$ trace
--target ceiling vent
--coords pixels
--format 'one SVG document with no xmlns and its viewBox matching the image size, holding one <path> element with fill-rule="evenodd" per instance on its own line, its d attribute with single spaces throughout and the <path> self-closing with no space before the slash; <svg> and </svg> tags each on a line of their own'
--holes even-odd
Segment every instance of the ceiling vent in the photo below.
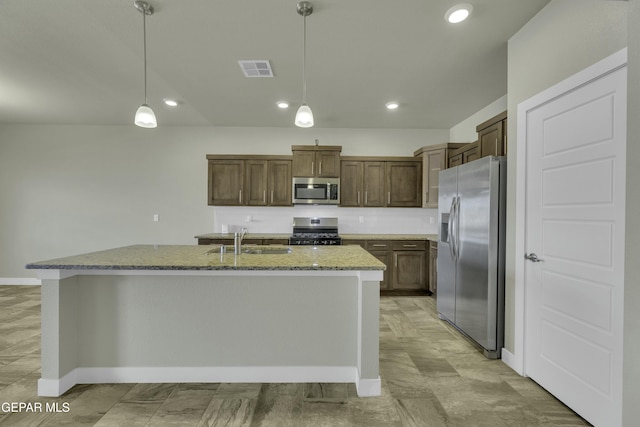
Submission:
<svg viewBox="0 0 640 427">
<path fill-rule="evenodd" d="M 273 72 L 271 68 L 270 64 L 268 60 L 242 60 L 238 62 L 245 76 L 249 78 L 258 77 L 273 77 Z"/>
</svg>

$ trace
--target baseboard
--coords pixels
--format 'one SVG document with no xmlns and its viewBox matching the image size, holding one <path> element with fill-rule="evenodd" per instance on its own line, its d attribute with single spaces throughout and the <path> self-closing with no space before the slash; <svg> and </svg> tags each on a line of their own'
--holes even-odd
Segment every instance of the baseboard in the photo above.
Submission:
<svg viewBox="0 0 640 427">
<path fill-rule="evenodd" d="M 517 358 L 515 355 L 504 348 L 502 348 L 502 355 L 501 355 L 503 363 L 504 363 L 513 370 L 520 375 L 524 377 L 524 372 L 520 358 Z"/>
<path fill-rule="evenodd" d="M 311 366 L 309 367 L 126 367 L 104 368 L 76 368 L 58 380 L 52 379 L 39 379 L 38 384 L 38 396 L 59 397 L 76 384 L 129 383 L 183 383 L 198 382 L 221 383 L 355 383 L 359 396 L 377 396 L 381 394 L 381 379 L 363 379 L 359 378 L 356 367 L 346 366 L 325 367 Z"/>
<path fill-rule="evenodd" d="M 4 278 L 0 277 L 0 285 L 16 285 L 23 286 L 21 285 L 28 286 L 37 286 L 41 285 L 41 280 L 34 278 Z"/>
</svg>

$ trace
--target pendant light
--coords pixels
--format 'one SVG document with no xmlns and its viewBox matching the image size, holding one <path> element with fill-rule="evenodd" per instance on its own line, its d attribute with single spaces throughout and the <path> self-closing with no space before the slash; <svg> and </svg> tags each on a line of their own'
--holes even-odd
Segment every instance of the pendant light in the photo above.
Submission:
<svg viewBox="0 0 640 427">
<path fill-rule="evenodd" d="M 295 126 L 306 128 L 313 127 L 314 123 L 313 114 L 310 108 L 306 103 L 306 17 L 313 12 L 313 8 L 310 2 L 304 1 L 297 4 L 297 11 L 303 18 L 303 63 L 302 67 L 303 83 L 303 89 L 302 104 L 296 113 L 295 122 Z"/>
<path fill-rule="evenodd" d="M 147 103 L 147 69 L 146 46 L 146 15 L 152 15 L 154 11 L 153 7 L 145 1 L 137 0 L 134 3 L 135 8 L 142 13 L 143 19 L 143 39 L 144 61 L 144 103 L 140 106 L 136 112 L 134 121 L 135 125 L 145 128 L 153 128 L 157 127 L 157 121 L 154 113 L 150 106 Z"/>
</svg>

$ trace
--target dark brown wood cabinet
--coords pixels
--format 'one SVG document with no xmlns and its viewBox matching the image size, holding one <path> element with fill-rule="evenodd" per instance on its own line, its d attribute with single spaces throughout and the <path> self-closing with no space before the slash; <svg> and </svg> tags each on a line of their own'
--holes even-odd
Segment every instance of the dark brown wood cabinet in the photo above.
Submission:
<svg viewBox="0 0 640 427">
<path fill-rule="evenodd" d="M 506 138 L 507 132 L 507 112 L 505 111 L 480 124 L 475 128 L 478 133 L 478 145 L 479 157 L 492 156 L 504 156 L 508 153 L 506 152 L 507 144 Z"/>
<path fill-rule="evenodd" d="M 346 207 L 421 207 L 421 174 L 422 162 L 413 158 L 395 157 L 343 157 L 341 164 L 341 206 Z"/>
<path fill-rule="evenodd" d="M 383 279 L 380 283 L 380 291 L 392 290 L 392 282 L 390 279 L 392 274 L 393 258 L 392 245 L 390 241 L 366 241 L 366 248 L 369 253 L 385 264 L 386 268 L 383 275 Z"/>
<path fill-rule="evenodd" d="M 208 204 L 219 206 L 290 206 L 292 193 L 291 157 L 287 158 L 280 158 L 273 156 L 222 156 L 208 155 L 209 166 L 208 193 Z"/>
<path fill-rule="evenodd" d="M 422 207 L 429 208 L 438 208 L 439 184 L 439 172 L 448 167 L 448 160 L 450 152 L 466 145 L 462 143 L 448 143 L 422 147 L 414 152 L 415 157 L 422 159 Z"/>
<path fill-rule="evenodd" d="M 222 206 L 227 205 L 231 206 L 242 205 L 246 199 L 246 195 L 243 195 L 245 178 L 245 164 L 244 160 L 234 159 L 209 159 L 208 172 L 208 204 Z"/>
<path fill-rule="evenodd" d="M 392 289 L 397 290 L 427 290 L 426 273 L 427 268 L 426 261 L 426 241 L 393 241 L 393 268 Z"/>
<path fill-rule="evenodd" d="M 450 152 L 448 162 L 448 167 L 452 167 L 472 161 L 478 158 L 480 158 L 479 153 L 479 145 L 478 141 L 472 143 L 464 144 L 463 147 L 457 149 Z"/>
<path fill-rule="evenodd" d="M 428 276 L 429 274 L 428 287 L 429 291 L 434 295 L 436 295 L 437 287 L 437 266 L 438 246 L 437 242 L 429 241 L 428 267 Z"/>
<path fill-rule="evenodd" d="M 422 203 L 421 194 L 422 163 L 418 161 L 406 162 L 386 162 L 386 190 L 387 194 L 386 207 L 420 207 Z"/>
<path fill-rule="evenodd" d="M 292 150 L 293 155 L 292 174 L 295 177 L 340 177 L 340 154 L 342 147 L 338 146 L 313 146 L 293 145 Z"/>
</svg>

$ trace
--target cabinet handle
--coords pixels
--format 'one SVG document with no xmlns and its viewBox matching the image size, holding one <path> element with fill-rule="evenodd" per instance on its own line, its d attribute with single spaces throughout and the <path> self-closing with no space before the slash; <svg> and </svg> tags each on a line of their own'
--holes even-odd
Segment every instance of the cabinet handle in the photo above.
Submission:
<svg viewBox="0 0 640 427">
<path fill-rule="evenodd" d="M 397 270 L 398 264 L 398 255 L 396 254 L 394 254 L 394 266 Z"/>
<path fill-rule="evenodd" d="M 376 247 L 385 247 L 386 249 L 387 245 L 385 244 L 374 244 L 371 246 Z"/>
<path fill-rule="evenodd" d="M 499 154 L 498 149 L 498 139 L 496 136 L 495 143 L 495 155 L 497 156 Z"/>
<path fill-rule="evenodd" d="M 357 194 L 357 205 L 360 205 L 360 191 L 358 191 Z"/>
<path fill-rule="evenodd" d="M 263 203 L 266 204 L 266 190 L 263 190 Z"/>
<path fill-rule="evenodd" d="M 368 205 L 368 193 L 369 192 L 365 191 L 365 203 L 364 201 L 365 206 Z"/>
<path fill-rule="evenodd" d="M 242 204 L 242 190 L 239 190 L 239 203 Z"/>
<path fill-rule="evenodd" d="M 389 205 L 391 204 L 390 191 L 388 193 L 388 205 Z"/>
<path fill-rule="evenodd" d="M 271 204 L 275 203 L 274 202 L 274 190 L 271 190 Z"/>
<path fill-rule="evenodd" d="M 322 161 L 320 161 L 319 164 L 319 170 L 318 175 L 321 176 L 322 174 Z"/>
<path fill-rule="evenodd" d="M 311 166 L 312 166 L 311 170 L 311 174 L 313 177 L 314 173 L 314 161 L 312 161 Z"/>
<path fill-rule="evenodd" d="M 418 246 L 415 244 L 403 244 L 403 247 L 410 248 L 415 248 Z"/>
</svg>

